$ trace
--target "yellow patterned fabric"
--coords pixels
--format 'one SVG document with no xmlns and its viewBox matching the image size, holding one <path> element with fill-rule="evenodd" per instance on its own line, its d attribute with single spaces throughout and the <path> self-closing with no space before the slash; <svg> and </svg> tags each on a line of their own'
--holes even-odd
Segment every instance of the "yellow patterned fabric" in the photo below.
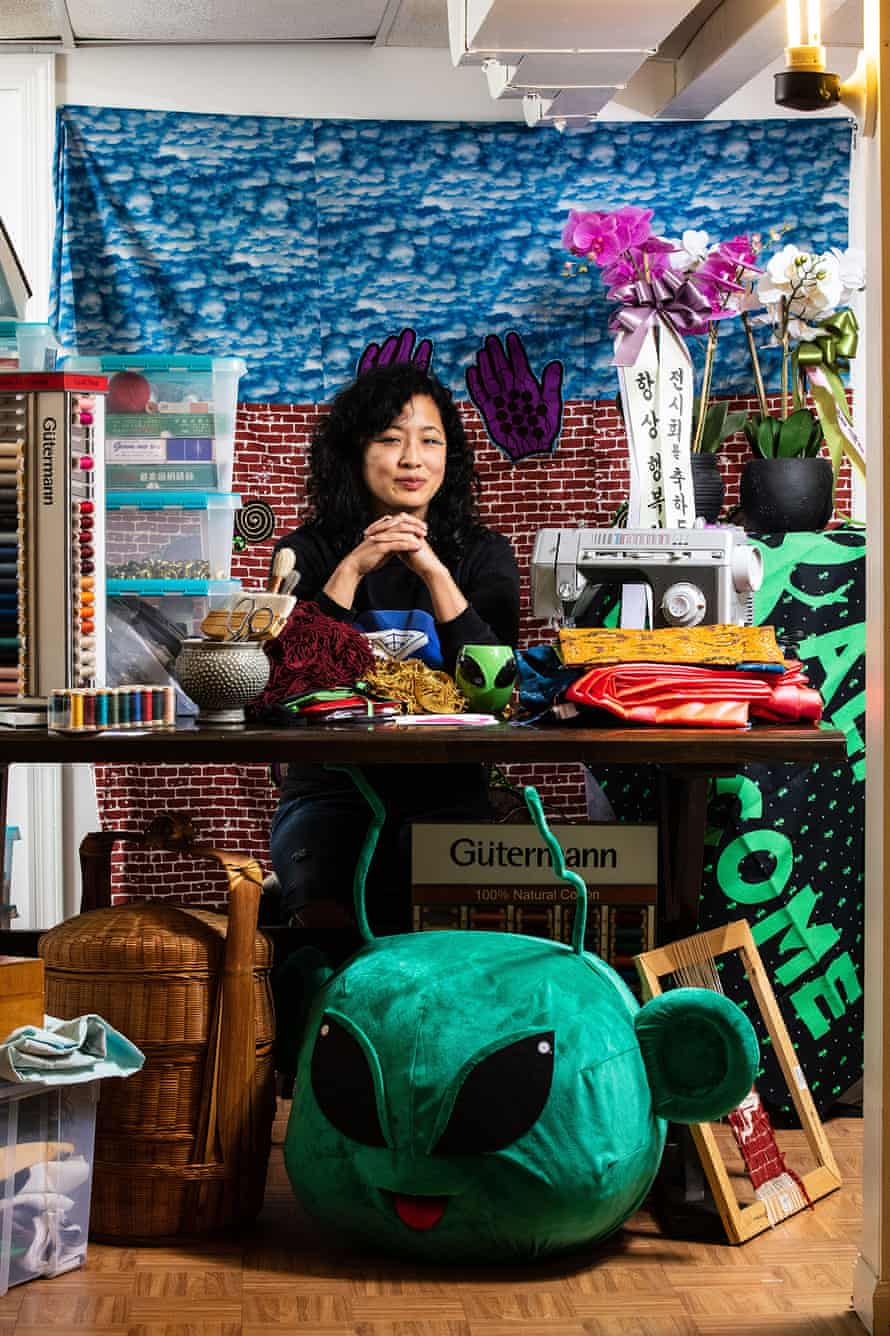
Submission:
<svg viewBox="0 0 890 1336">
<path fill-rule="evenodd" d="M 377 662 L 373 670 L 365 675 L 365 680 L 372 689 L 386 699 L 399 700 L 406 704 L 410 713 L 453 713 L 465 710 L 466 702 L 453 680 L 447 673 L 430 669 L 417 658 L 403 661 L 392 659 Z"/>
<path fill-rule="evenodd" d="M 585 666 L 637 662 L 725 665 L 744 663 L 783 663 L 783 657 L 772 626 L 746 627 L 731 625 L 710 625 L 691 628 L 667 628 L 652 630 L 586 628 L 564 628 L 559 630 L 559 652 L 565 666 Z"/>
</svg>

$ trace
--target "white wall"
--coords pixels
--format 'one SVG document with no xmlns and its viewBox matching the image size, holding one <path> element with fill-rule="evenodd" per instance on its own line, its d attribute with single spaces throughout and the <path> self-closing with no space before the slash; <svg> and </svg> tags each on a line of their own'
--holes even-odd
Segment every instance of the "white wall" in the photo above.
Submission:
<svg viewBox="0 0 890 1336">
<path fill-rule="evenodd" d="M 356 44 L 326 44 L 323 48 L 295 45 L 121 47 L 80 49 L 57 58 L 57 103 L 266 116 L 414 120 L 522 120 L 521 102 L 492 101 L 481 68 L 453 68 L 448 50 L 370 47 Z"/>
<path fill-rule="evenodd" d="M 229 46 L 151 46 L 82 48 L 56 58 L 57 103 L 230 114 L 367 119 L 523 121 L 519 99 L 491 100 L 481 67 L 453 67 L 447 50 L 375 47 L 337 42 L 320 47 L 280 44 Z M 779 60 L 713 112 L 712 119 L 757 119 L 790 115 L 773 103 L 773 75 L 784 63 Z M 829 48 L 828 65 L 844 78 L 852 72 L 856 52 L 846 48 Z M 601 111 L 600 121 L 637 120 L 642 117 L 613 101 Z M 842 109 L 819 115 L 847 115 Z M 547 126 L 535 133 L 557 133 Z"/>
</svg>

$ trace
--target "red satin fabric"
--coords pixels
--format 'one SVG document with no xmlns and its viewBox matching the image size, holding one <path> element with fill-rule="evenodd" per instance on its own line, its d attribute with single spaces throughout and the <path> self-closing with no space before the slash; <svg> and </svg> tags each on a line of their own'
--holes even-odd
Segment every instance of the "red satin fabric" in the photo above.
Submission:
<svg viewBox="0 0 890 1336">
<path fill-rule="evenodd" d="M 809 687 L 801 663 L 788 660 L 783 673 L 671 664 L 628 663 L 594 667 L 567 688 L 564 698 L 576 704 L 604 709 L 627 721 L 659 725 L 746 728 L 752 717 L 785 722 L 820 722 L 823 706 L 818 692 Z"/>
</svg>

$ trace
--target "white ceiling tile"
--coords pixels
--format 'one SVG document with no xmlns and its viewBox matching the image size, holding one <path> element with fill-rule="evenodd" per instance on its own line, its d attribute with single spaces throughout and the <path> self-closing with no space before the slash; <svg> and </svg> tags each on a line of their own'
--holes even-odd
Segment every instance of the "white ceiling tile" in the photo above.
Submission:
<svg viewBox="0 0 890 1336">
<path fill-rule="evenodd" d="M 60 36 L 60 24 L 55 16 L 52 0 L 0 0 L 0 40 L 38 39 L 55 38 Z"/>
<path fill-rule="evenodd" d="M 250 5 L 241 0 L 148 0 L 143 4 L 123 4 L 118 0 L 67 0 L 75 38 L 159 42 L 230 42 L 374 39 L 386 8 L 386 0 L 256 0 Z"/>
<path fill-rule="evenodd" d="M 401 0 L 393 23 L 388 33 L 383 35 L 384 44 L 391 46 L 438 48 L 448 48 L 448 27 L 445 0 Z"/>
</svg>

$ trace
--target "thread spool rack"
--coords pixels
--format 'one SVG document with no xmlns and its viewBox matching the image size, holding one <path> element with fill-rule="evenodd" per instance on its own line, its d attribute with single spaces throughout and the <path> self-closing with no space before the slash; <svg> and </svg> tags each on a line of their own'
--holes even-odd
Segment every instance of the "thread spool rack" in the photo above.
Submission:
<svg viewBox="0 0 890 1336">
<path fill-rule="evenodd" d="M 0 699 L 17 696 L 47 697 L 54 688 L 95 688 L 105 684 L 104 403 L 107 380 L 102 376 L 62 373 L 9 373 L 0 378 Z"/>
</svg>

